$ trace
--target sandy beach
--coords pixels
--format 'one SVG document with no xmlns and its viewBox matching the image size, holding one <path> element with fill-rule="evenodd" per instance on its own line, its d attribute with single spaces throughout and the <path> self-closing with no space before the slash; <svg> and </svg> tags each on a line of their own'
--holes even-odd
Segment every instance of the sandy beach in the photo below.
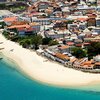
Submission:
<svg viewBox="0 0 100 100">
<path fill-rule="evenodd" d="M 45 58 L 44 58 L 40 56 L 39 56 L 33 51 L 28 50 L 23 48 L 16 43 L 10 41 L 5 39 L 0 33 L 0 42 L 4 42 L 1 44 L 0 43 L 0 48 L 5 48 L 2 50 L 0 50 L 3 54 L 11 59 L 16 62 L 19 66 L 18 66 L 20 70 L 24 72 L 25 74 L 31 78 L 41 82 L 46 83 L 51 85 L 66 86 L 75 86 L 82 85 L 93 84 L 95 82 L 100 82 L 100 74 L 85 73 L 83 72 L 68 68 L 65 67 L 56 63 L 48 61 L 44 61 L 47 59 Z"/>
</svg>

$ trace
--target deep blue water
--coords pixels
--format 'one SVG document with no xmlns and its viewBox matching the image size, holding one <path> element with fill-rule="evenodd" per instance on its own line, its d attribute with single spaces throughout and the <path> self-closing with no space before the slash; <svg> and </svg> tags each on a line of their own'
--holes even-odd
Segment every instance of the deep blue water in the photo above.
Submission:
<svg viewBox="0 0 100 100">
<path fill-rule="evenodd" d="M 96 92 L 96 89 L 100 88 L 100 85 L 96 86 L 93 86 L 95 87 L 91 89 L 92 85 L 91 87 L 82 87 L 82 89 L 85 88 L 89 89 L 87 90 L 74 89 L 64 88 L 60 88 L 52 86 L 44 85 L 35 81 L 33 81 L 29 79 L 20 73 L 14 68 L 16 66 L 13 64 L 9 64 L 4 61 L 5 59 L 4 57 L 4 59 L 0 61 L 0 100 L 100 100 L 100 91 Z M 92 91 L 95 90 L 95 92 Z"/>
</svg>

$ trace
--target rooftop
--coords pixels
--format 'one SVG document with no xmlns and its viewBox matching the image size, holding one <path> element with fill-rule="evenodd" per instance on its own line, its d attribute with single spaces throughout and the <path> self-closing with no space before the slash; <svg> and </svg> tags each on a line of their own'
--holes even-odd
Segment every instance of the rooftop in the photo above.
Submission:
<svg viewBox="0 0 100 100">
<path fill-rule="evenodd" d="M 70 47 L 66 45 L 58 47 L 60 49 L 66 49 Z"/>
<path fill-rule="evenodd" d="M 8 27 L 8 29 L 21 28 L 29 28 L 31 26 L 27 24 L 24 25 L 15 25 Z"/>
<path fill-rule="evenodd" d="M 2 19 L 6 22 L 12 22 L 17 20 L 17 17 L 11 16 L 13 17 L 9 17 Z"/>
<path fill-rule="evenodd" d="M 55 56 L 63 60 L 69 60 L 71 58 L 66 55 L 59 53 L 55 53 Z"/>
<path fill-rule="evenodd" d="M 6 16 L 13 15 L 13 13 L 7 10 L 0 10 L 0 16 Z"/>
</svg>

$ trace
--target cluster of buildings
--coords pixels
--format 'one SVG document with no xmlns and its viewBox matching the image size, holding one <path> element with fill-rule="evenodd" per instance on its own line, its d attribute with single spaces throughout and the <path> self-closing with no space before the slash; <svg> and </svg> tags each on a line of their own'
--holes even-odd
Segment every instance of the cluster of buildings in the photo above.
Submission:
<svg viewBox="0 0 100 100">
<path fill-rule="evenodd" d="M 18 33 L 17 34 L 21 36 L 23 36 L 29 34 L 35 34 L 39 32 L 40 30 L 40 24 L 35 22 L 29 22 L 27 17 L 25 20 L 25 17 L 21 17 L 18 15 L 11 12 L 7 10 L 0 10 L 0 22 L 4 22 L 6 24 L 5 29 L 6 30 L 10 32 L 9 34 L 16 31 L 14 31 L 15 29 Z"/>
<path fill-rule="evenodd" d="M 98 55 L 92 59 L 90 60 L 89 61 L 87 57 L 86 57 L 79 59 L 72 55 L 70 51 L 70 46 L 66 45 L 60 45 L 56 46 L 52 46 L 47 48 L 48 49 L 40 50 L 42 49 L 37 50 L 37 54 L 41 54 L 49 58 L 49 59 L 53 59 L 52 60 L 60 63 L 67 67 L 72 68 L 79 70 L 85 71 L 88 72 L 93 72 L 98 73 L 100 72 L 99 68 L 100 70 L 100 55 Z"/>
<path fill-rule="evenodd" d="M 59 45 L 46 48 L 48 49 L 43 50 L 43 54 L 48 57 L 54 60 L 64 64 L 66 66 L 75 67 L 73 68 L 80 69 L 90 69 L 88 70 L 95 69 L 100 69 L 100 55 L 98 55 L 89 61 L 88 62 L 88 58 L 85 58 L 79 59 L 73 56 L 70 51 L 71 51 L 70 48 L 74 46 L 83 48 L 89 45 L 90 45 L 90 41 L 96 42 L 100 42 L 100 11 L 99 0 L 29 0 L 30 3 L 28 8 L 26 11 L 19 15 L 20 14 L 14 14 L 8 11 L 0 11 L 0 21 L 4 21 L 6 24 L 6 25 L 5 29 L 10 31 L 11 32 L 16 29 L 18 33 L 18 35 L 23 36 L 33 34 L 40 34 L 45 38 L 51 38 L 58 41 Z M 38 52 L 40 52 L 39 49 Z"/>
</svg>

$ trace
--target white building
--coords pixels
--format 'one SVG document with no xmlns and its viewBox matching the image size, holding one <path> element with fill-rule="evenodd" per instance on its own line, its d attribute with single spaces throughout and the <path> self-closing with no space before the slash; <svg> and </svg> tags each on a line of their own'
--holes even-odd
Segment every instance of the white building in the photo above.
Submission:
<svg viewBox="0 0 100 100">
<path fill-rule="evenodd" d="M 100 55 L 97 55 L 97 56 L 93 58 L 96 62 L 100 62 Z"/>
<path fill-rule="evenodd" d="M 51 31 L 47 31 L 45 35 L 46 35 L 46 37 L 54 39 L 65 38 L 67 35 L 68 37 L 69 32 L 68 34 L 67 31 L 59 31 L 49 30 Z"/>
<path fill-rule="evenodd" d="M 37 22 L 41 25 L 50 25 L 50 20 L 47 18 L 36 18 L 32 17 L 32 22 Z"/>
<path fill-rule="evenodd" d="M 7 10 L 0 10 L 0 20 L 2 20 L 2 19 L 10 16 L 14 16 L 15 15 L 11 12 Z"/>
</svg>

